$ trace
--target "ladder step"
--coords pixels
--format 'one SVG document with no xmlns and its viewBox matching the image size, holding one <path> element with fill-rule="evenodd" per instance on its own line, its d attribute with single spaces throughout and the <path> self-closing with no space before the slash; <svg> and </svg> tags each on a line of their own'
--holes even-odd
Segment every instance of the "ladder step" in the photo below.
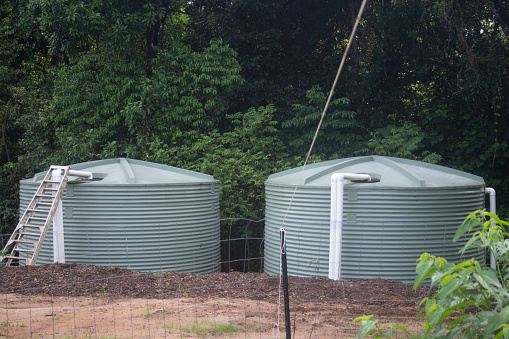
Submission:
<svg viewBox="0 0 509 339">
<path fill-rule="evenodd" d="M 20 243 L 31 244 L 35 245 L 38 241 L 32 241 L 22 240 L 16 239 L 12 241 L 14 242 L 12 243 Z"/>
<path fill-rule="evenodd" d="M 43 198 L 48 198 L 52 199 L 55 197 L 51 195 L 37 194 L 36 197 Z"/>
<path fill-rule="evenodd" d="M 41 234 L 27 233 L 21 233 L 20 235 L 20 239 L 21 237 L 26 235 L 27 236 L 31 236 L 40 237 Z"/>
<path fill-rule="evenodd" d="M 48 219 L 46 218 L 34 217 L 30 217 L 27 219 L 32 220 L 45 221 Z"/>
<path fill-rule="evenodd" d="M 17 259 L 24 260 L 28 260 L 29 258 L 22 257 L 12 256 L 5 256 L 2 258 L 7 259 Z"/>
<path fill-rule="evenodd" d="M 30 212 L 39 213 L 45 213 L 47 214 L 51 211 L 47 210 L 33 209 L 26 209 Z"/>
<path fill-rule="evenodd" d="M 13 251 L 16 252 L 29 252 L 33 253 L 34 251 L 35 250 L 23 249 L 14 248 Z"/>
<path fill-rule="evenodd" d="M 44 191 L 54 191 L 54 192 L 58 191 L 58 188 L 46 187 L 45 186 Z"/>
<path fill-rule="evenodd" d="M 52 203 L 46 202 L 38 202 L 34 204 L 36 205 L 34 206 L 40 206 L 38 205 L 45 206 L 52 206 Z"/>
<path fill-rule="evenodd" d="M 23 230 L 24 227 L 29 228 L 38 229 L 40 230 L 43 226 L 30 225 L 26 224 L 28 225 L 22 225 L 18 226 L 15 230 L 15 232 L 17 231 L 21 234 L 25 234 L 18 231 Z"/>
<path fill-rule="evenodd" d="M 45 180 L 42 182 L 50 184 L 60 184 L 61 182 L 62 181 L 49 180 Z"/>
<path fill-rule="evenodd" d="M 40 225 L 42 226 L 37 225 L 25 224 L 21 226 L 23 227 L 32 228 L 37 228 L 39 229 L 45 226 Z"/>
</svg>

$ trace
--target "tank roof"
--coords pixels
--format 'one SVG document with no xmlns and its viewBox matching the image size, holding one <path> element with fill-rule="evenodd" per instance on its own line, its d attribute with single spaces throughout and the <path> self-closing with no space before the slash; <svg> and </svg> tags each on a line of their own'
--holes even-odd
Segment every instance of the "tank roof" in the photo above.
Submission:
<svg viewBox="0 0 509 339">
<path fill-rule="evenodd" d="M 89 184 L 100 185 L 106 185 L 111 184 L 115 185 L 130 184 L 192 184 L 218 182 L 212 176 L 192 171 L 155 163 L 126 158 L 116 158 L 112 159 L 99 160 L 74 164 L 68 166 L 73 170 L 87 171 L 93 174 L 94 180 Z M 43 179 L 46 172 L 41 172 L 36 174 L 33 178 L 24 180 L 25 181 L 39 182 Z M 70 182 L 78 177 L 69 177 Z"/>
<path fill-rule="evenodd" d="M 475 175 L 446 167 L 414 160 L 372 155 L 326 161 L 307 165 L 304 170 L 300 167 L 273 174 L 266 180 L 266 185 L 287 185 L 311 187 L 330 187 L 332 173 L 357 173 L 370 174 L 372 178 L 379 179 L 379 182 L 361 183 L 346 182 L 347 185 L 356 185 L 358 189 L 389 188 L 427 188 L 477 186 L 485 186 L 483 178 Z"/>
</svg>

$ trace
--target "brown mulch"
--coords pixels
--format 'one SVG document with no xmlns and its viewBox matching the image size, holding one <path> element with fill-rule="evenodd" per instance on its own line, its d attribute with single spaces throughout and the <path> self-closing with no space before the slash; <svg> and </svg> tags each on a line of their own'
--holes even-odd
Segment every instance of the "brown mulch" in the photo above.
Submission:
<svg viewBox="0 0 509 339">
<path fill-rule="evenodd" d="M 44 295 L 70 297 L 82 297 L 135 298 L 168 299 L 184 297 L 193 298 L 198 301 L 213 298 L 222 298 L 260 300 L 277 303 L 279 293 L 284 294 L 279 288 L 280 284 L 279 277 L 266 274 L 233 272 L 229 273 L 213 273 L 201 275 L 174 272 L 154 273 L 139 272 L 115 267 L 106 267 L 72 263 L 74 264 L 54 264 L 31 267 L 0 267 L 0 292 L 5 293 L 17 293 L 25 295 Z M 412 315 L 418 310 L 419 301 L 430 294 L 428 287 L 421 287 L 414 291 L 413 286 L 392 280 L 373 279 L 334 281 L 324 277 L 311 278 L 289 277 L 289 287 L 290 303 L 294 305 L 312 304 L 327 305 L 343 303 L 357 309 L 359 313 L 383 309 L 382 315 L 391 313 L 396 308 L 406 307 Z"/>
</svg>

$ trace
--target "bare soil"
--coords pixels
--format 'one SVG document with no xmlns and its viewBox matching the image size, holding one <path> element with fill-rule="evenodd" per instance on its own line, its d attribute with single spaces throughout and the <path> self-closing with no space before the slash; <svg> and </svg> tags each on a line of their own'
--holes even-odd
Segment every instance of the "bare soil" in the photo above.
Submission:
<svg viewBox="0 0 509 339">
<path fill-rule="evenodd" d="M 51 337 L 76 338 L 143 338 L 224 337 L 257 338 L 285 337 L 283 295 L 279 277 L 258 273 L 214 273 L 202 275 L 187 273 L 146 273 L 117 268 L 78 264 L 53 264 L 33 267 L 0 267 L 1 292 L 0 309 L 0 337 L 18 338 Z M 418 302 L 430 292 L 425 286 L 414 291 L 413 286 L 394 281 L 381 279 L 333 281 L 323 277 L 311 278 L 289 277 L 290 315 L 293 338 L 353 338 L 359 329 L 347 325 L 357 316 L 373 314 L 384 322 L 398 322 L 416 331 L 417 325 L 413 319 L 419 310 Z"/>
</svg>

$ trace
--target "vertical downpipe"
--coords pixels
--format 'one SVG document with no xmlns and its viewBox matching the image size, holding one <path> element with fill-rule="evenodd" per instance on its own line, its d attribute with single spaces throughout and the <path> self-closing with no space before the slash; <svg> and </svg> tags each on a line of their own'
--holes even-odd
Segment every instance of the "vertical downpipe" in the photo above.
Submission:
<svg viewBox="0 0 509 339">
<path fill-rule="evenodd" d="M 54 263 L 65 263 L 64 231 L 63 222 L 63 206 L 62 199 L 58 203 L 58 205 L 56 209 L 52 220 L 53 224 L 53 251 Z M 62 180 L 62 176 L 67 167 L 57 166 L 52 166 L 53 170 L 52 173 L 51 180 L 61 182 Z M 88 179 L 93 179 L 93 173 L 84 171 L 69 170 L 68 174 L 73 176 L 84 177 Z M 52 184 L 52 188 L 58 189 L 59 184 Z"/>
<path fill-rule="evenodd" d="M 490 195 L 490 213 L 495 214 L 496 214 L 496 193 L 495 189 L 491 188 L 492 187 L 488 187 L 485 189 L 485 193 Z M 490 266 L 491 268 L 496 269 L 496 264 L 495 259 L 493 253 L 491 253 L 490 260 Z"/>
<path fill-rule="evenodd" d="M 371 176 L 366 174 L 340 173 L 334 173 L 331 178 L 331 208 L 330 231 L 329 267 L 329 279 L 337 280 L 341 280 L 341 262 L 342 240 L 343 218 L 343 204 L 344 200 L 343 196 L 344 190 L 344 180 L 357 180 L 364 181 L 371 180 Z"/>
<path fill-rule="evenodd" d="M 329 261 L 329 279 L 338 280 L 340 279 L 339 268 L 339 262 L 340 258 L 336 258 L 336 254 L 341 252 L 336 251 L 340 245 L 337 241 L 337 233 L 342 231 L 342 217 L 343 195 L 343 185 L 344 175 L 335 173 L 331 179 L 331 207 L 330 230 L 330 238 Z M 341 218 L 337 215 L 341 213 Z M 341 235 L 338 236 L 341 240 Z"/>
<path fill-rule="evenodd" d="M 65 263 L 64 233 L 63 226 L 63 216 L 62 201 L 59 201 L 52 220 L 53 224 L 53 251 L 54 263 Z M 55 166 L 52 172 L 51 180 L 61 182 L 62 176 L 64 170 L 60 167 Z M 57 189 L 60 184 L 52 184 L 52 188 Z"/>
</svg>

